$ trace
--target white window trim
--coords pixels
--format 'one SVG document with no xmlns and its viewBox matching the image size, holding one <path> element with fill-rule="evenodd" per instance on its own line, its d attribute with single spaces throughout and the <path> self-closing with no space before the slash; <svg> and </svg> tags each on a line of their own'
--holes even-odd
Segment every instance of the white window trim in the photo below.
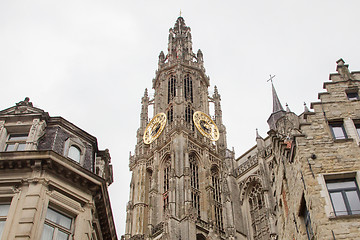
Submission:
<svg viewBox="0 0 360 240">
<path fill-rule="evenodd" d="M 74 138 L 70 137 L 65 141 L 64 150 L 64 156 L 68 158 L 69 158 L 68 156 L 70 147 L 73 146 L 77 147 L 80 151 L 80 159 L 79 164 L 82 165 L 84 164 L 84 160 L 85 156 L 86 148 L 85 144 L 78 138 Z M 72 159 L 72 160 L 76 162 L 76 161 Z"/>
<path fill-rule="evenodd" d="M 5 219 L 6 222 L 4 227 L 3 232 L 0 238 L 1 239 L 8 239 L 8 236 L 10 231 L 12 219 L 14 218 L 14 215 L 17 207 L 18 199 L 18 198 L 13 196 L 15 196 L 14 192 L 15 194 L 14 188 L 5 187 L 1 187 L 0 190 L 2 193 L 0 200 L 0 204 L 8 204 L 10 205 L 6 218 L 1 218 L 4 219 Z"/>
<path fill-rule="evenodd" d="M 84 210 L 79 202 L 69 198 L 66 196 L 62 194 L 57 191 L 54 190 L 52 191 L 47 192 L 47 196 L 46 200 L 47 202 L 44 206 L 45 211 L 42 212 L 40 224 L 41 228 L 38 234 L 39 239 L 41 239 L 43 232 L 43 228 L 46 223 L 46 217 L 47 209 L 50 208 L 63 214 L 64 215 L 72 218 L 71 229 L 71 234 L 69 239 L 75 239 L 74 236 L 76 236 L 77 228 L 78 225 L 81 224 L 78 217 L 80 213 L 84 212 Z"/>
<path fill-rule="evenodd" d="M 340 217 L 335 215 L 335 211 L 333 207 L 329 193 L 326 184 L 326 180 L 339 179 L 354 178 L 357 184 L 357 186 L 359 186 L 360 180 L 360 171 L 354 171 L 350 172 L 342 172 L 327 174 L 319 174 L 317 178 L 318 182 L 321 185 L 321 189 L 320 194 L 325 200 L 324 210 L 327 217 L 330 218 L 335 218 Z"/>
</svg>

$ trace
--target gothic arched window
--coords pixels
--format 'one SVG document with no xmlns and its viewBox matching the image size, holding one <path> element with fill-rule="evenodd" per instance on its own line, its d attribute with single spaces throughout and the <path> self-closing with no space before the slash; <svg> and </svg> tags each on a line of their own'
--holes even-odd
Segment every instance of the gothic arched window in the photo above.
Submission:
<svg viewBox="0 0 360 240">
<path fill-rule="evenodd" d="M 192 116 L 193 118 L 194 111 L 189 104 L 188 106 L 187 104 L 185 111 L 185 121 L 191 125 L 191 130 L 194 130 L 194 126 Z"/>
<path fill-rule="evenodd" d="M 169 156 L 164 166 L 163 175 L 163 205 L 164 211 L 168 208 L 169 200 L 169 196 L 170 178 L 170 171 L 171 169 L 170 158 Z"/>
<path fill-rule="evenodd" d="M 199 168 L 197 163 L 195 154 L 193 153 L 192 152 L 189 156 L 190 167 L 191 181 L 191 197 L 193 208 L 196 209 L 198 216 L 199 218 L 200 216 L 200 196 L 199 179 L 198 170 Z"/>
<path fill-rule="evenodd" d="M 174 122 L 173 121 L 173 106 L 171 105 L 167 113 L 167 119 L 168 123 Z"/>
<path fill-rule="evenodd" d="M 212 168 L 211 172 L 212 174 L 212 182 L 213 192 L 214 208 L 216 225 L 218 228 L 218 229 L 222 231 L 223 229 L 223 219 L 221 198 L 220 183 L 220 176 L 219 172 L 217 168 Z"/>
<path fill-rule="evenodd" d="M 185 100 L 189 100 L 189 101 L 193 102 L 193 94 L 192 79 L 190 75 L 191 74 L 186 74 L 184 78 L 184 92 Z"/>
<path fill-rule="evenodd" d="M 249 204 L 249 208 L 251 220 L 251 226 L 253 234 L 253 239 L 257 240 L 264 239 L 268 239 L 269 233 L 267 218 L 265 208 L 264 196 L 263 196 L 261 184 L 259 183 L 255 183 L 251 189 L 250 189 L 248 198 Z"/>
<path fill-rule="evenodd" d="M 176 95 L 176 77 L 173 75 L 171 75 L 168 81 L 168 103 L 170 103 L 170 102 Z"/>
</svg>

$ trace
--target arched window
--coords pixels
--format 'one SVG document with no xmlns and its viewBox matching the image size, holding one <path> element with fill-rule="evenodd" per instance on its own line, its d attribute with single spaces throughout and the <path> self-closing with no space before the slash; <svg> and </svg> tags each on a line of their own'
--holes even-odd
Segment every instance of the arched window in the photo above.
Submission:
<svg viewBox="0 0 360 240">
<path fill-rule="evenodd" d="M 176 95 L 176 79 L 174 75 L 171 75 L 168 81 L 168 103 L 170 103 L 170 102 Z"/>
<path fill-rule="evenodd" d="M 77 146 L 71 145 L 68 152 L 68 157 L 75 161 L 79 163 L 80 162 L 81 152 L 81 151 Z"/>
<path fill-rule="evenodd" d="M 188 106 L 187 104 L 185 111 L 185 121 L 190 124 L 191 128 L 191 130 L 194 130 L 193 117 L 194 111 L 189 104 Z"/>
<path fill-rule="evenodd" d="M 184 92 L 185 100 L 189 100 L 189 101 L 193 102 L 193 94 L 192 79 L 190 75 L 191 74 L 186 74 L 184 78 Z"/>
<path fill-rule="evenodd" d="M 164 192 L 163 193 L 163 207 L 164 211 L 168 208 L 169 200 L 169 196 L 170 178 L 170 171 L 171 169 L 170 158 L 169 156 L 164 166 L 163 175 L 163 181 L 164 179 L 163 188 Z"/>
<path fill-rule="evenodd" d="M 218 228 L 218 229 L 222 231 L 223 229 L 223 219 L 221 198 L 220 183 L 220 177 L 218 169 L 214 167 L 211 171 L 212 173 L 212 182 L 213 192 L 214 208 L 216 225 Z"/>
<path fill-rule="evenodd" d="M 167 112 L 167 119 L 168 123 L 172 123 L 173 121 L 173 106 L 171 105 Z"/>
<path fill-rule="evenodd" d="M 197 234 L 196 236 L 196 240 L 206 240 L 205 236 L 202 234 Z"/>
<path fill-rule="evenodd" d="M 253 239 L 258 240 L 264 239 L 268 239 L 269 233 L 268 223 L 265 209 L 265 205 L 261 184 L 256 182 L 250 190 L 248 199 L 249 203 L 249 207 L 251 219 L 251 226 L 253 233 Z"/>
<path fill-rule="evenodd" d="M 200 216 L 200 191 L 199 184 L 198 165 L 197 163 L 195 153 L 194 155 L 193 153 L 189 155 L 190 168 L 191 180 L 191 197 L 193 208 L 197 210 L 196 211 L 198 215 L 199 218 Z"/>
</svg>

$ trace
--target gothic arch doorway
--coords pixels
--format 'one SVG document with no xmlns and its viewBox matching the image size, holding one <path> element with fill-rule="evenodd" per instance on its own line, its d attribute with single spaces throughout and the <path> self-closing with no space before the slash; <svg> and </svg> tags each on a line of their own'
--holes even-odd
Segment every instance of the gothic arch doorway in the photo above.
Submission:
<svg viewBox="0 0 360 240">
<path fill-rule="evenodd" d="M 196 240 L 206 240 L 206 237 L 202 234 L 197 234 L 196 236 Z"/>
</svg>

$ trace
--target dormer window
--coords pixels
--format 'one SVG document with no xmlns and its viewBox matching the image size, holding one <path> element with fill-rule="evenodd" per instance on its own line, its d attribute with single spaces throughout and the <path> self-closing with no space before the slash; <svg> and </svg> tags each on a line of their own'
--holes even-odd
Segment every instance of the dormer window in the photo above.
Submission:
<svg viewBox="0 0 360 240">
<path fill-rule="evenodd" d="M 68 152 L 68 157 L 72 159 L 77 162 L 80 162 L 81 155 L 81 151 L 77 146 L 71 145 Z"/>
<path fill-rule="evenodd" d="M 28 137 L 28 136 L 27 132 L 26 134 L 10 134 L 6 143 L 5 151 L 24 151 L 26 146 L 26 141 Z"/>
<path fill-rule="evenodd" d="M 84 164 L 84 160 L 85 156 L 86 148 L 85 144 L 78 138 L 76 137 L 70 137 L 65 141 L 64 152 L 64 156 L 69 158 L 74 161 L 82 165 Z"/>
</svg>

